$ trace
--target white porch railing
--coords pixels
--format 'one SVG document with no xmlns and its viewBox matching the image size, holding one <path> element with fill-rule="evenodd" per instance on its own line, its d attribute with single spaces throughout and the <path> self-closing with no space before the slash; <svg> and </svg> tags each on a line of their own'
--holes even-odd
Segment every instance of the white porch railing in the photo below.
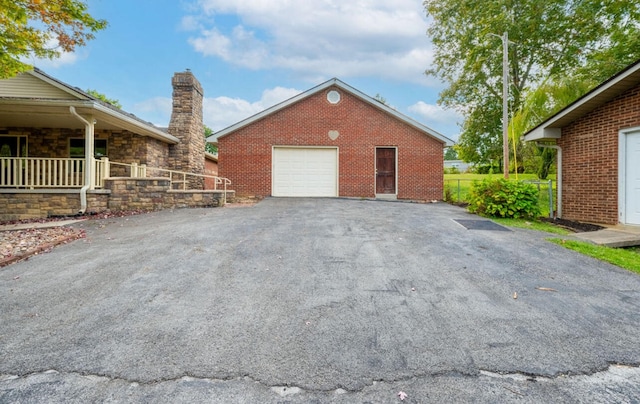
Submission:
<svg viewBox="0 0 640 404">
<path fill-rule="evenodd" d="M 20 157 L 16 158 L 0 157 L 0 188 L 23 188 L 27 189 L 44 188 L 80 188 L 84 186 L 84 159 L 72 158 L 34 158 Z M 105 157 L 99 160 L 92 159 L 95 165 L 95 175 L 93 179 L 93 188 L 99 189 L 104 187 L 104 179 L 112 176 L 112 170 L 119 171 L 115 176 L 137 178 L 145 178 L 151 172 L 154 176 L 169 178 L 171 185 L 171 189 L 190 190 L 189 184 L 194 181 L 200 184 L 208 179 L 213 185 L 213 190 L 224 190 L 226 195 L 227 186 L 231 184 L 230 179 L 215 176 L 178 171 L 147 166 L 143 164 L 114 162 Z"/>
<path fill-rule="evenodd" d="M 84 182 L 84 160 L 75 158 L 28 158 L 24 157 L 14 158 L 1 157 L 0 160 L 0 187 L 7 188 L 79 188 L 83 186 Z"/>
</svg>

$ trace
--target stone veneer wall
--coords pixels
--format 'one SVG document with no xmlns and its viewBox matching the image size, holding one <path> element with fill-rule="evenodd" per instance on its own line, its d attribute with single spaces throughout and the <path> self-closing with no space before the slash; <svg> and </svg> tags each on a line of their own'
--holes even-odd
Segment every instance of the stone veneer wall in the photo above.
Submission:
<svg viewBox="0 0 640 404">
<path fill-rule="evenodd" d="M 173 93 L 173 105 L 171 119 L 168 130 L 170 134 L 180 139 L 180 143 L 169 146 L 169 166 L 175 170 L 200 174 L 204 174 L 205 147 L 204 128 L 202 118 L 203 91 L 201 85 L 190 71 L 176 73 L 172 79 Z M 203 178 L 193 177 L 189 184 L 192 189 L 203 189 Z"/>
<path fill-rule="evenodd" d="M 155 210 L 190 207 L 217 207 L 223 205 L 224 197 L 224 191 L 200 190 L 190 191 L 170 190 L 170 181 L 165 178 L 126 178 L 111 178 L 105 180 L 105 190 L 96 191 L 87 193 L 87 213 L 96 213 L 108 211 L 143 210 Z M 11 193 L 0 193 L 0 221 L 39 218 L 54 216 L 74 216 L 80 211 L 80 195 L 77 190 L 66 192 L 55 192 L 25 193 L 21 192 Z M 227 198 L 231 199 L 234 195 L 232 191 L 227 193 Z"/>
<path fill-rule="evenodd" d="M 169 153 L 169 146 L 161 141 L 151 138 L 140 136 L 128 131 L 96 130 L 95 139 L 107 139 L 107 157 L 111 160 L 116 162 L 145 164 L 149 166 L 167 168 Z M 84 130 L 60 129 L 20 128 L 20 132 L 27 135 L 28 157 L 65 158 L 69 157 L 69 138 L 84 138 Z M 114 166 L 112 176 L 124 175 L 123 169 Z"/>
<path fill-rule="evenodd" d="M 0 193 L 0 220 L 15 220 L 47 217 L 54 216 L 71 216 L 77 214 L 80 209 L 80 195 L 78 191 L 70 192 L 24 193 Z M 99 193 L 87 193 L 87 202 L 90 212 L 103 212 L 108 210 L 108 203 L 109 195 L 100 191 Z"/>
<path fill-rule="evenodd" d="M 170 181 L 166 178 L 111 178 L 105 180 L 105 188 L 111 191 L 108 205 L 110 210 L 157 210 L 169 208 L 192 207 L 211 207 L 222 206 L 223 192 L 194 190 L 188 191 L 170 190 Z"/>
</svg>

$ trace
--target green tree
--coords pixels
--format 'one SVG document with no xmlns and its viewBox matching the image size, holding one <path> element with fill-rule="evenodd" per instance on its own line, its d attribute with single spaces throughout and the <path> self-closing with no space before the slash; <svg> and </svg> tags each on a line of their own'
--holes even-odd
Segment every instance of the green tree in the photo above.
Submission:
<svg viewBox="0 0 640 404">
<path fill-rule="evenodd" d="M 61 51 L 72 52 L 79 46 L 84 46 L 87 40 L 93 39 L 96 32 L 105 28 L 107 21 L 94 19 L 87 11 L 87 3 L 79 0 L 0 0 L 0 79 L 12 77 L 21 72 L 28 70 L 32 67 L 19 59 L 33 56 L 52 59 L 60 56 Z M 57 46 L 51 47 L 51 40 L 55 41 Z"/>
<path fill-rule="evenodd" d="M 385 97 L 382 96 L 378 93 L 377 93 L 374 98 L 374 99 L 383 104 L 388 106 L 388 103 Z"/>
<path fill-rule="evenodd" d="M 476 0 L 424 0 L 425 11 L 432 22 L 427 30 L 434 47 L 434 61 L 427 73 L 445 81 L 449 85 L 440 93 L 439 104 L 458 110 L 466 117 L 458 143 L 459 156 L 464 160 L 479 163 L 486 163 L 500 158 L 502 147 L 501 121 L 502 85 L 502 41 L 494 36 L 509 32 L 509 54 L 510 106 L 513 111 L 519 110 L 528 92 L 551 77 L 587 75 L 601 79 L 640 57 L 640 3 L 634 0 L 496 0 L 491 2 Z"/>
<path fill-rule="evenodd" d="M 555 159 L 555 150 L 548 148 L 539 147 L 533 144 L 522 145 L 521 139 L 522 135 L 542 122 L 549 116 L 553 114 L 583 95 L 598 83 L 591 79 L 583 79 L 579 76 L 575 78 L 565 78 L 555 81 L 549 81 L 539 86 L 536 90 L 531 92 L 524 98 L 521 106 L 511 119 L 509 126 L 509 133 L 513 134 L 513 141 L 524 151 L 518 154 L 525 160 L 524 165 L 534 167 L 536 173 L 540 179 L 547 179 L 551 167 Z"/>
<path fill-rule="evenodd" d="M 217 154 L 218 150 L 217 146 L 209 143 L 205 142 L 205 151 L 212 154 Z M 205 139 L 212 135 L 214 132 L 211 128 L 206 125 L 204 125 L 204 135 Z"/>
<path fill-rule="evenodd" d="M 444 160 L 457 160 L 458 158 L 457 152 L 456 151 L 454 147 L 447 147 L 444 154 Z"/>
<path fill-rule="evenodd" d="M 105 95 L 93 89 L 88 89 L 87 88 L 86 93 L 102 101 L 112 105 L 118 108 L 122 108 L 122 106 L 118 100 L 112 99 L 109 98 Z"/>
</svg>

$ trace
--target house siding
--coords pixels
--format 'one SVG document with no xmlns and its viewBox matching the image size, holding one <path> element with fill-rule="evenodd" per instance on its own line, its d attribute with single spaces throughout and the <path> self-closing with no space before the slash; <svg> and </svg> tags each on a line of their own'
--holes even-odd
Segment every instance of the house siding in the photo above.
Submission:
<svg viewBox="0 0 640 404">
<path fill-rule="evenodd" d="M 268 196 L 272 194 L 271 182 L 272 174 L 272 146 L 322 146 L 337 147 L 339 152 L 338 172 L 339 196 L 356 197 L 375 197 L 375 148 L 387 146 L 398 148 L 398 199 L 427 200 L 442 200 L 443 176 L 443 142 L 426 135 L 417 129 L 341 89 L 330 87 L 265 117 L 219 139 L 219 175 L 230 179 L 238 196 Z M 330 105 L 325 95 L 332 90 L 340 91 L 342 97 L 339 103 Z M 328 136 L 329 131 L 339 131 L 339 136 L 334 141 Z"/>
<path fill-rule="evenodd" d="M 619 130 L 640 126 L 640 86 L 637 86 L 608 103 L 596 109 L 589 114 L 562 129 L 562 137 L 557 141 L 563 152 L 563 218 L 573 220 L 606 224 L 617 224 L 619 220 L 618 195 L 618 144 Z"/>
<path fill-rule="evenodd" d="M 10 97 L 26 99 L 56 99 L 75 100 L 77 97 L 36 77 L 28 73 L 23 73 L 8 79 L 0 80 L 0 97 Z"/>
</svg>

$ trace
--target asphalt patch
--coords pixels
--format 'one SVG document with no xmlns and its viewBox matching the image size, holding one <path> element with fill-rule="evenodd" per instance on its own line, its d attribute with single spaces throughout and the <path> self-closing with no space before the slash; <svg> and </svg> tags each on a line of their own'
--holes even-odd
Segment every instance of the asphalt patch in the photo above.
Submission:
<svg viewBox="0 0 640 404">
<path fill-rule="evenodd" d="M 490 220 L 479 220 L 457 219 L 452 219 L 464 227 L 469 230 L 479 230 L 502 231 L 512 231 L 507 228 L 500 225 Z"/>
</svg>

